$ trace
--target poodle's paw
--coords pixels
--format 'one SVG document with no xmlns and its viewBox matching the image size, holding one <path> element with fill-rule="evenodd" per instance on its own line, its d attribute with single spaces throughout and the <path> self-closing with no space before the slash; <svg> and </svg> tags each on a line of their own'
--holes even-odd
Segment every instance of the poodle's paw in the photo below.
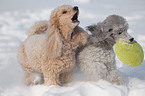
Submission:
<svg viewBox="0 0 145 96">
<path fill-rule="evenodd" d="M 36 72 L 32 73 L 30 73 L 26 75 L 24 79 L 24 83 L 29 86 L 30 85 L 35 85 L 42 84 L 44 82 L 43 77 L 44 76 L 40 73 Z"/>
<path fill-rule="evenodd" d="M 62 84 L 57 81 L 59 80 L 46 80 L 45 78 L 45 84 L 49 86 L 52 85 L 60 85 Z"/>
<path fill-rule="evenodd" d="M 123 85 L 124 83 L 121 77 L 115 77 L 117 78 L 112 79 L 114 78 L 110 79 L 110 81 L 111 83 L 119 85 Z"/>
<path fill-rule="evenodd" d="M 45 85 L 49 85 L 47 86 L 54 85 L 61 85 L 59 80 L 58 77 L 52 74 L 51 73 L 49 77 L 48 74 L 46 77 L 44 74 L 44 81 Z"/>
</svg>

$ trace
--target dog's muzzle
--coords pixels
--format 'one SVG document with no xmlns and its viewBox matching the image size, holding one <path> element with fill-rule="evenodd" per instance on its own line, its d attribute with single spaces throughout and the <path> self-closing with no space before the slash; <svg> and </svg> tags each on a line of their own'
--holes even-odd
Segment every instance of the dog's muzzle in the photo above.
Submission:
<svg viewBox="0 0 145 96">
<path fill-rule="evenodd" d="M 76 5 L 73 9 L 76 11 L 78 11 L 78 7 Z"/>
</svg>

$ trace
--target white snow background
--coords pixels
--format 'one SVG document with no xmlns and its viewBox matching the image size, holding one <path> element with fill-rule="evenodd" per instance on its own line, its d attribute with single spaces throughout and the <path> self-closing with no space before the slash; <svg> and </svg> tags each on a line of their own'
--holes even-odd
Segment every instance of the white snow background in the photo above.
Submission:
<svg viewBox="0 0 145 96">
<path fill-rule="evenodd" d="M 137 67 L 130 67 L 121 63 L 116 57 L 117 65 L 116 63 L 118 69 L 121 73 L 125 81 L 125 85 L 121 86 L 115 85 L 103 80 L 96 82 L 86 82 L 77 79 L 81 77 L 81 75 L 75 72 L 73 82 L 62 87 L 58 86 L 48 86 L 42 85 L 28 86 L 24 85 L 22 80 L 23 78 L 23 72 L 17 60 L 17 54 L 18 48 L 21 42 L 26 39 L 27 36 L 25 32 L 33 25 L 35 21 L 44 20 L 48 20 L 50 15 L 51 11 L 58 6 L 65 4 L 69 4 L 75 6 L 75 5 L 79 6 L 80 12 L 79 18 L 81 27 L 85 28 L 85 26 L 96 23 L 102 21 L 109 15 L 113 14 L 117 14 L 123 16 L 127 19 L 130 28 L 128 29 L 129 34 L 133 36 L 139 43 L 143 48 L 145 50 L 145 10 L 145 0 L 0 0 L 0 96 L 145 96 L 145 60 L 141 65 Z"/>
</svg>

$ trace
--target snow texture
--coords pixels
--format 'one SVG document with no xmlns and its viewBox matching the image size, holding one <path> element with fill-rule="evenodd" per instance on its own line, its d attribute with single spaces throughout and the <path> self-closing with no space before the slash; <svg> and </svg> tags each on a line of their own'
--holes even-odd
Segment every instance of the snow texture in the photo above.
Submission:
<svg viewBox="0 0 145 96">
<path fill-rule="evenodd" d="M 75 70 L 74 78 L 73 82 L 68 84 L 64 86 L 47 86 L 43 85 L 29 86 L 25 86 L 23 83 L 23 72 L 20 66 L 17 61 L 17 54 L 18 48 L 21 42 L 27 37 L 26 32 L 35 21 L 45 20 L 49 20 L 50 13 L 53 9 L 60 5 L 66 4 L 70 4 L 74 6 L 79 6 L 80 11 L 79 20 L 81 21 L 80 25 L 84 28 L 89 25 L 97 23 L 104 20 L 108 15 L 115 14 L 120 15 L 126 18 L 128 22 L 130 27 L 128 32 L 134 37 L 143 48 L 145 52 L 145 35 L 144 31 L 145 21 L 145 0 L 122 0 L 118 1 L 114 0 L 60 0 L 47 0 L 49 1 L 35 0 L 1 0 L 0 3 L 0 96 L 145 96 L 145 60 L 140 66 L 134 67 L 130 67 L 124 64 L 116 57 L 117 67 L 121 73 L 125 81 L 125 85 L 120 86 L 112 84 L 106 81 L 102 80 L 95 82 L 84 81 L 82 76 L 79 72 Z"/>
</svg>

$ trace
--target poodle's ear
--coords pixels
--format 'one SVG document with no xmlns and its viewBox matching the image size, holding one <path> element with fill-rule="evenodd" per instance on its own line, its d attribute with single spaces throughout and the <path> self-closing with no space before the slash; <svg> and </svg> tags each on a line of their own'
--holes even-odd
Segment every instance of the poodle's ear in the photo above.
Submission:
<svg viewBox="0 0 145 96">
<path fill-rule="evenodd" d="M 62 44 L 62 40 L 60 32 L 58 28 L 58 23 L 56 18 L 51 18 L 51 20 L 49 22 L 49 27 L 47 32 L 46 43 L 46 55 L 50 58 L 56 58 L 60 56 L 61 56 L 63 43 Z"/>
<path fill-rule="evenodd" d="M 103 32 L 102 23 L 101 22 L 97 23 L 97 26 L 96 24 L 85 27 L 88 28 L 85 30 L 89 30 L 92 34 L 92 35 L 96 35 L 100 32 Z"/>
<path fill-rule="evenodd" d="M 89 25 L 91 26 L 87 26 L 86 29 L 90 31 L 92 33 L 94 30 L 95 32 L 96 26 L 97 25 Z"/>
<path fill-rule="evenodd" d="M 77 47 L 85 45 L 87 42 L 88 37 L 88 33 L 80 27 L 78 26 L 76 26 L 71 36 L 72 40 L 71 38 L 71 42 L 73 49 L 77 49 Z"/>
</svg>

